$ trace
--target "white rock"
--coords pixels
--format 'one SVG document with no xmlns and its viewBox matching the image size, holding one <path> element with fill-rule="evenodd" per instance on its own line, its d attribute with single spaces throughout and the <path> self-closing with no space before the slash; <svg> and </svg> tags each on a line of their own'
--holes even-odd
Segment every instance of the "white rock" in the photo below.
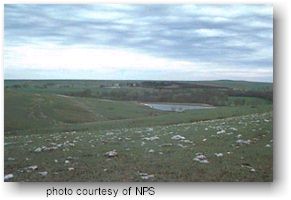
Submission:
<svg viewBox="0 0 291 200">
<path fill-rule="evenodd" d="M 222 157 L 223 155 L 223 153 L 214 153 L 216 157 Z"/>
<path fill-rule="evenodd" d="M 153 128 L 148 128 L 145 130 L 149 131 L 153 131 Z"/>
<path fill-rule="evenodd" d="M 156 152 L 152 149 L 151 149 L 147 152 L 152 153 Z"/>
<path fill-rule="evenodd" d="M 42 171 L 44 172 L 39 172 L 37 173 L 43 176 L 47 176 L 48 172 L 46 171 Z"/>
<path fill-rule="evenodd" d="M 202 141 L 204 142 L 208 140 L 206 139 L 205 137 Z"/>
<path fill-rule="evenodd" d="M 32 170 L 37 170 L 38 168 L 38 166 L 37 165 L 34 165 L 27 167 L 27 169 Z"/>
<path fill-rule="evenodd" d="M 141 176 L 141 179 L 146 180 L 151 179 L 149 178 L 154 178 L 154 175 L 152 174 L 148 175 L 150 174 L 144 173 L 141 172 L 141 173 L 138 174 Z"/>
<path fill-rule="evenodd" d="M 73 171 L 74 169 L 75 168 L 72 167 L 68 168 L 68 171 Z"/>
<path fill-rule="evenodd" d="M 225 133 L 225 130 L 221 130 L 216 133 L 217 134 L 221 134 Z"/>
<path fill-rule="evenodd" d="M 108 157 L 114 157 L 118 155 L 117 151 L 114 149 L 114 150 L 106 152 L 104 155 Z"/>
<path fill-rule="evenodd" d="M 115 134 L 112 132 L 108 132 L 107 131 L 106 136 L 110 136 Z"/>
<path fill-rule="evenodd" d="M 209 161 L 205 159 L 203 160 L 195 158 L 194 157 L 194 161 L 198 161 L 198 162 L 206 164 L 210 162 Z"/>
<path fill-rule="evenodd" d="M 154 178 L 154 175 L 152 174 L 150 175 L 142 176 L 140 177 L 144 180 L 147 180 L 151 178 Z"/>
<path fill-rule="evenodd" d="M 41 152 L 43 150 L 41 149 L 43 148 L 39 147 L 35 149 L 34 152 Z"/>
<path fill-rule="evenodd" d="M 209 162 L 206 157 L 206 156 L 200 153 L 196 153 L 196 157 L 192 160 L 202 163 L 206 163 L 205 164 L 209 163 Z"/>
<path fill-rule="evenodd" d="M 250 144 L 252 142 L 249 140 L 244 140 L 240 139 L 235 142 L 240 145 L 246 144 Z"/>
<path fill-rule="evenodd" d="M 266 144 L 265 147 L 270 148 L 272 146 L 270 144 Z"/>
<path fill-rule="evenodd" d="M 157 136 L 151 136 L 153 137 L 149 137 L 143 138 L 148 141 L 158 140 L 160 138 Z"/>
<path fill-rule="evenodd" d="M 174 140 L 184 140 L 186 138 L 180 135 L 174 135 L 176 136 L 172 136 L 171 139 Z"/>
<path fill-rule="evenodd" d="M 252 169 L 251 167 L 250 172 L 256 172 L 256 171 L 253 167 Z"/>
<path fill-rule="evenodd" d="M 8 174 L 4 176 L 4 181 L 8 180 L 14 177 L 14 175 L 12 174 Z"/>
</svg>

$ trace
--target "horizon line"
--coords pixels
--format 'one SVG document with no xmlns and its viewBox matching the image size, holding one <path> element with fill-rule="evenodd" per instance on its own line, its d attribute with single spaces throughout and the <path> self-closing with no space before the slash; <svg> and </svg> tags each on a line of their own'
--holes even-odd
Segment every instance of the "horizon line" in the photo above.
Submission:
<svg viewBox="0 0 291 200">
<path fill-rule="evenodd" d="M 254 81 L 244 80 L 226 79 L 218 79 L 200 80 L 168 80 L 150 79 L 52 79 L 48 78 L 36 79 L 13 79 L 15 78 L 5 79 L 5 78 L 2 80 L 7 81 L 155 81 L 160 82 L 164 81 L 173 82 L 198 82 L 217 81 L 229 81 L 242 82 L 246 82 L 265 83 L 272 83 L 273 85 L 273 80 L 269 82 L 270 81 Z"/>
</svg>

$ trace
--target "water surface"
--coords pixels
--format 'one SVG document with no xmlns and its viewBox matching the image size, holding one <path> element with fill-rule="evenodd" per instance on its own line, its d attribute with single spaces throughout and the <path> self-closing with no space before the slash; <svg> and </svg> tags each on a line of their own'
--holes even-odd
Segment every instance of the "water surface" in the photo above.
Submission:
<svg viewBox="0 0 291 200">
<path fill-rule="evenodd" d="M 147 106 L 153 109 L 164 111 L 171 111 L 178 112 L 182 112 L 186 110 L 206 109 L 215 108 L 215 107 L 210 105 L 204 104 L 196 104 L 174 103 L 143 103 L 143 105 Z"/>
</svg>

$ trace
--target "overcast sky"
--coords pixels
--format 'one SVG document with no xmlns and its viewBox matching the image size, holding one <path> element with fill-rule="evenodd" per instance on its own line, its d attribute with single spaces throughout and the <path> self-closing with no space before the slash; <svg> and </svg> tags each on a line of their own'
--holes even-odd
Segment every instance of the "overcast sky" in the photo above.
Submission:
<svg viewBox="0 0 291 200">
<path fill-rule="evenodd" d="M 4 26 L 4 73 L 5 79 L 139 79 L 162 80 L 213 80 L 226 79 L 273 82 L 273 11 L 271 5 L 178 5 L 119 5 L 115 4 L 75 5 L 23 5 L 5 5 Z"/>
</svg>

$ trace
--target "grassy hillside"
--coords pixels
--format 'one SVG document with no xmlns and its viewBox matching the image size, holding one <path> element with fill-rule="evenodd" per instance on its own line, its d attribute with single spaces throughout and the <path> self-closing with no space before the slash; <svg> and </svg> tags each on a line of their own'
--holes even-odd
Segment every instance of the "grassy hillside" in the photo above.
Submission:
<svg viewBox="0 0 291 200">
<path fill-rule="evenodd" d="M 5 173 L 15 175 L 10 181 L 272 181 L 272 114 L 268 113 L 254 114 L 222 119 L 176 125 L 138 128 L 127 128 L 99 131 L 85 131 L 59 132 L 53 134 L 8 136 L 5 137 Z M 118 155 L 108 158 L 105 153 L 116 149 Z M 197 160 L 198 155 L 203 155 L 205 159 Z M 179 135 L 179 139 L 174 138 Z M 46 173 L 45 177 L 42 173 Z"/>
<path fill-rule="evenodd" d="M 52 94 L 38 94 L 9 91 L 5 91 L 5 131 L 17 130 L 50 128 L 74 124 L 89 122 L 95 122 L 143 117 L 156 115 L 160 113 L 147 107 L 141 106 L 136 103 L 132 102 L 115 101 L 96 99 L 97 98 L 74 97 Z"/>
</svg>

